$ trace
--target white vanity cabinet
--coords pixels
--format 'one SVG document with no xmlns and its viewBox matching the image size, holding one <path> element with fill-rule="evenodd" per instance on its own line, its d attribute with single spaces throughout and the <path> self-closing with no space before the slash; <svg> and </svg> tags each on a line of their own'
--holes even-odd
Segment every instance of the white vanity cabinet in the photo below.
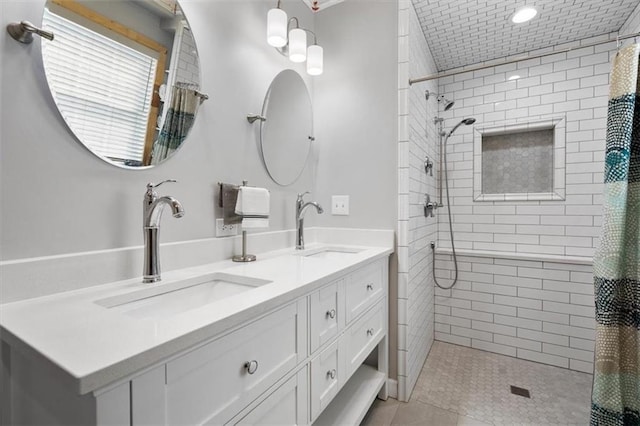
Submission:
<svg viewBox="0 0 640 426">
<path fill-rule="evenodd" d="M 387 353 L 388 257 L 379 257 L 358 268 L 349 270 L 329 283 L 235 327 L 227 332 L 173 356 L 134 375 L 88 394 L 80 396 L 54 376 L 44 379 L 28 373 L 31 364 L 39 364 L 37 359 L 17 353 L 5 343 L 3 347 L 3 361 L 22 368 L 24 376 L 12 369 L 11 380 L 3 380 L 3 392 L 11 391 L 11 402 L 2 408 L 0 418 L 3 424 L 47 424 L 214 425 L 230 424 L 235 425 L 269 424 L 286 425 L 333 424 L 358 424 L 377 394 L 386 399 Z M 48 375 L 49 367 L 42 370 L 41 375 Z"/>
<path fill-rule="evenodd" d="M 388 342 L 387 338 L 388 322 L 388 267 L 387 260 L 383 259 L 363 266 L 332 285 L 326 286 L 310 296 L 311 352 L 311 422 L 319 424 L 359 424 L 377 393 L 386 400 L 386 386 L 388 363 Z M 335 332 L 328 337 L 328 330 L 333 330 L 329 316 L 335 300 L 337 325 Z M 363 364 L 377 347 L 375 367 Z M 314 322 L 320 324 L 314 328 Z M 314 345 L 319 344 L 318 351 Z"/>
</svg>

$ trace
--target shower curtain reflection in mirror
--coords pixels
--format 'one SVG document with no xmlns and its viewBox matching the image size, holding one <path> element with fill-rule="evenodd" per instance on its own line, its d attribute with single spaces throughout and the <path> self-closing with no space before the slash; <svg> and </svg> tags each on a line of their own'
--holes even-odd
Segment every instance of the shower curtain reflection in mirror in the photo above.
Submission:
<svg viewBox="0 0 640 426">
<path fill-rule="evenodd" d="M 167 113 L 158 139 L 154 144 L 151 159 L 151 164 L 158 164 L 164 160 L 180 147 L 192 127 L 201 98 L 197 91 L 176 85 L 172 88 L 171 104 Z"/>
</svg>

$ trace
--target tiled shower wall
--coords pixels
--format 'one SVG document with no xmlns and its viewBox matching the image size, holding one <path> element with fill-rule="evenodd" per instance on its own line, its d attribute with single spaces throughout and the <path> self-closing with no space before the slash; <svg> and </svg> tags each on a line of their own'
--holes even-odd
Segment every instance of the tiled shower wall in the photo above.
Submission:
<svg viewBox="0 0 640 426">
<path fill-rule="evenodd" d="M 592 47 L 587 47 L 564 53 L 440 79 L 440 92 L 455 100 L 454 117 L 445 121 L 445 128 L 449 128 L 465 117 L 475 117 L 478 121 L 472 126 L 463 126 L 450 138 L 448 150 L 449 156 L 451 192 L 451 204 L 457 247 L 465 249 L 591 257 L 598 242 L 601 222 L 604 149 L 609 83 L 610 63 L 616 51 L 615 42 Z M 473 202 L 473 174 L 478 165 L 473 162 L 474 127 L 524 123 L 559 117 L 566 119 L 566 172 L 564 176 L 566 188 L 566 201 L 487 202 Z M 446 208 L 439 210 L 439 245 L 444 248 L 449 247 Z M 582 41 L 582 45 L 599 39 L 595 38 Z M 521 78 L 509 80 L 514 74 Z M 564 44 L 555 49 L 567 48 Z"/>
<path fill-rule="evenodd" d="M 190 83 L 199 86 L 200 82 L 199 60 L 196 51 L 196 47 L 191 30 L 186 27 L 182 32 L 180 42 L 179 63 L 178 61 L 176 82 Z"/>
<path fill-rule="evenodd" d="M 560 263 L 556 260 L 521 260 L 498 257 L 475 256 L 466 254 L 458 257 L 459 279 L 453 290 L 436 289 L 436 339 L 461 345 L 589 373 L 593 372 L 595 326 L 592 265 L 587 261 L 576 263 Z M 454 275 L 454 267 L 450 255 L 438 254 L 436 260 L 436 273 L 440 280 L 449 283 Z"/>
<path fill-rule="evenodd" d="M 436 218 L 424 218 L 423 205 L 426 192 L 434 197 L 436 190 L 436 172 L 431 176 L 425 173 L 424 162 L 427 155 L 432 161 L 438 157 L 437 135 L 432 119 L 436 114 L 435 94 L 427 102 L 424 90 L 437 91 L 436 82 L 425 83 L 409 87 L 408 78 L 434 73 L 436 69 L 426 41 L 420 28 L 415 10 L 410 1 L 399 1 L 399 133 L 398 156 L 399 172 L 398 272 L 398 399 L 407 401 L 416 382 L 434 339 L 434 295 L 432 274 L 433 268 L 429 242 L 435 240 L 437 229 Z"/>
<path fill-rule="evenodd" d="M 456 245 L 463 253 L 459 260 L 459 280 L 454 290 L 436 290 L 436 339 L 586 372 L 593 370 L 594 306 L 591 258 L 598 243 L 601 225 L 603 168 L 610 67 L 616 51 L 615 42 L 592 47 L 578 47 L 596 41 L 611 39 L 608 35 L 554 48 L 577 47 L 573 51 L 441 79 L 439 90 L 456 101 L 454 118 L 446 120 L 446 128 L 451 127 L 464 117 L 475 117 L 478 122 L 473 126 L 464 126 L 450 139 L 451 199 Z M 509 201 L 475 202 L 472 191 L 475 165 L 473 159 L 474 128 L 560 118 L 566 119 L 566 167 L 563 177 L 567 199 L 556 201 Z M 450 245 L 448 239 L 446 209 L 440 209 L 439 246 L 444 249 L 438 256 L 436 273 L 446 285 L 453 277 L 453 262 L 446 250 Z M 509 81 L 514 74 L 521 77 Z"/>
<path fill-rule="evenodd" d="M 636 7 L 633 12 L 627 20 L 622 26 L 619 31 L 620 35 L 624 35 L 633 33 L 640 32 L 640 3 Z"/>
</svg>

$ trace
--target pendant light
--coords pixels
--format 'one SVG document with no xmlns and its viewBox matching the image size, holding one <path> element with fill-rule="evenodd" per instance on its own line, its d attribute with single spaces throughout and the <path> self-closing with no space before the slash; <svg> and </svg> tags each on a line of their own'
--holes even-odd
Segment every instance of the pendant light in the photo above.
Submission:
<svg viewBox="0 0 640 426">
<path fill-rule="evenodd" d="M 296 63 L 300 63 L 306 61 L 307 47 L 307 36 L 306 31 L 300 28 L 296 27 L 289 31 L 289 58 L 292 62 Z M 296 21 L 297 24 L 297 18 Z"/>
<path fill-rule="evenodd" d="M 314 45 L 309 46 L 307 52 L 307 74 L 314 76 L 321 75 L 323 71 L 323 48 L 316 44 L 312 44 Z"/>
<path fill-rule="evenodd" d="M 274 47 L 284 47 L 287 43 L 287 13 L 280 8 L 280 1 L 278 1 L 277 7 L 269 10 L 267 18 L 267 38 L 268 44 Z"/>
</svg>

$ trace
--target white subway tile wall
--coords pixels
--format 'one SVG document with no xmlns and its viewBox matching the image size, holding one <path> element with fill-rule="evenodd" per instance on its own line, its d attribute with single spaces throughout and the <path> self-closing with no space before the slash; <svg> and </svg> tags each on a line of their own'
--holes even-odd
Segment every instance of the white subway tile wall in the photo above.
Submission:
<svg viewBox="0 0 640 426">
<path fill-rule="evenodd" d="M 196 49 L 196 44 L 190 29 L 184 29 L 181 39 L 179 58 L 177 69 L 176 81 L 179 82 L 193 84 L 200 86 L 200 82 L 199 61 Z"/>
<path fill-rule="evenodd" d="M 427 102 L 424 91 L 437 92 L 437 82 L 408 86 L 408 75 L 416 76 L 437 72 L 413 6 L 408 0 L 399 1 L 399 71 L 401 75 L 399 79 L 398 184 L 399 195 L 398 204 L 398 321 L 399 325 L 398 346 L 398 391 L 400 400 L 407 400 L 416 382 L 434 339 L 434 288 L 431 272 L 433 268 L 429 243 L 437 238 L 437 217 L 425 218 L 423 212 L 424 195 L 428 193 L 434 198 L 436 193 L 436 173 L 431 176 L 425 173 L 424 163 L 427 156 L 434 161 L 438 158 L 437 134 L 433 121 L 427 118 L 437 115 L 435 94 Z"/>
<path fill-rule="evenodd" d="M 623 35 L 640 32 L 640 4 L 639 2 L 634 10 L 626 21 L 622 26 L 619 31 L 620 34 Z"/>
<path fill-rule="evenodd" d="M 453 290 L 436 289 L 435 305 L 436 339 L 443 341 L 589 373 L 593 373 L 593 355 L 595 332 L 592 265 L 537 261 L 515 260 L 496 257 L 459 256 L 458 261 L 460 279 Z M 452 257 L 446 254 L 438 254 L 436 258 L 436 273 L 448 282 L 453 278 L 454 272 Z"/>
<path fill-rule="evenodd" d="M 463 118 L 476 117 L 475 127 L 499 126 L 508 123 L 524 123 L 566 116 L 566 150 L 562 154 L 566 160 L 566 171 L 556 179 L 565 179 L 566 200 L 530 201 L 525 197 L 520 200 L 473 202 L 473 173 L 480 174 L 479 164 L 474 164 L 474 126 L 461 126 L 450 139 L 448 147 L 451 190 L 451 205 L 457 247 L 465 249 L 591 257 L 598 242 L 601 222 L 604 158 L 610 63 L 616 51 L 615 42 L 596 47 L 588 47 L 564 53 L 439 79 L 439 91 L 457 103 L 453 110 L 454 117 L 445 119 L 445 128 L 449 129 Z M 439 230 L 438 241 L 441 248 L 450 248 L 446 207 L 438 210 Z M 588 44 L 597 38 L 582 40 L 580 44 Z M 508 80 L 512 75 L 519 75 L 520 79 Z"/>
</svg>

